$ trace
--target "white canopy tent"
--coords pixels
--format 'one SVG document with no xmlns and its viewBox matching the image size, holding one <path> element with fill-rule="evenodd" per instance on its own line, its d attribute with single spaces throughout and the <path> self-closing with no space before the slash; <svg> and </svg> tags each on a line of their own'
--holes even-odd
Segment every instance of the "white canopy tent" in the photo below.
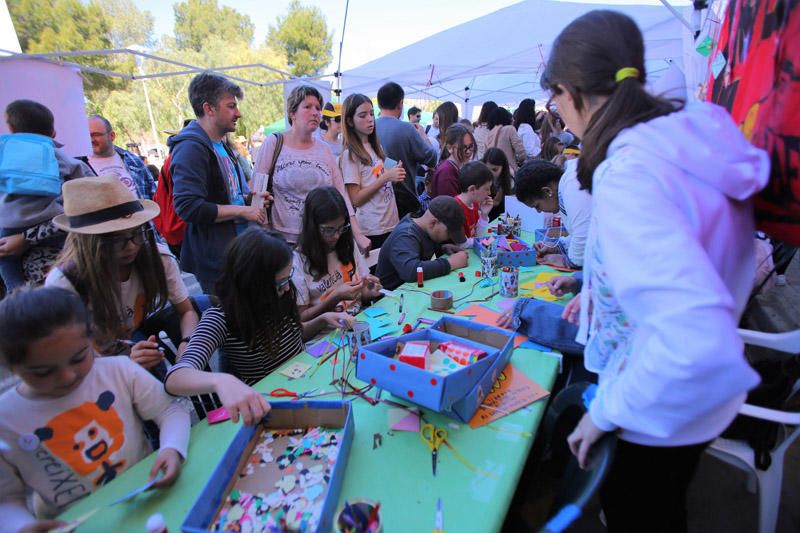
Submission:
<svg viewBox="0 0 800 533">
<path fill-rule="evenodd" d="M 546 98 L 538 83 L 553 42 L 562 29 L 572 20 L 594 9 L 615 9 L 626 13 L 636 21 L 644 34 L 648 76 L 654 79 L 674 65 L 682 69 L 683 57 L 693 49 L 693 37 L 683 22 L 662 5 L 605 4 L 566 2 L 551 0 L 527 0 L 439 33 L 356 68 L 342 73 L 342 94 L 360 93 L 375 94 L 380 86 L 390 80 L 404 86 L 406 98 L 448 100 L 462 104 L 463 116 L 471 116 L 471 106 L 492 100 L 500 104 L 516 103 L 525 98 L 533 98 L 540 103 Z M 691 6 L 675 8 L 682 16 L 691 18 Z"/>
</svg>

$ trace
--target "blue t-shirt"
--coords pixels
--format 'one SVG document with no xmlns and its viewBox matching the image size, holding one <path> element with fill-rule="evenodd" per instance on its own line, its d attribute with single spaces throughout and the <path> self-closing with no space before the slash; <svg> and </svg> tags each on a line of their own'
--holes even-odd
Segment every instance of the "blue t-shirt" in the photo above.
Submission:
<svg viewBox="0 0 800 533">
<path fill-rule="evenodd" d="M 221 142 L 213 142 L 214 147 L 220 160 L 224 176 L 228 184 L 229 194 L 231 205 L 236 205 L 245 206 L 245 196 L 248 192 L 247 184 L 242 181 L 236 166 Z M 237 234 L 242 233 L 248 226 L 247 222 L 236 222 L 236 230 Z"/>
</svg>

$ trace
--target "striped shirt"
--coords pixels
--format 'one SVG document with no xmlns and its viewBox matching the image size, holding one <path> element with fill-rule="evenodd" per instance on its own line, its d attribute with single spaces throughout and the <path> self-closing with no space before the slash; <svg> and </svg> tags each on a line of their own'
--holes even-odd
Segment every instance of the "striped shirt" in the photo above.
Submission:
<svg viewBox="0 0 800 533">
<path fill-rule="evenodd" d="M 205 311 L 183 355 L 177 364 L 171 368 L 168 375 L 180 368 L 206 369 L 214 350 L 220 348 L 230 368 L 231 373 L 248 385 L 258 382 L 288 360 L 304 350 L 301 325 L 295 322 L 290 316 L 286 316 L 274 330 L 279 332 L 275 342 L 278 347 L 277 353 L 271 354 L 259 349 L 253 350 L 245 342 L 229 333 L 223 309 L 219 307 L 212 307 Z"/>
</svg>

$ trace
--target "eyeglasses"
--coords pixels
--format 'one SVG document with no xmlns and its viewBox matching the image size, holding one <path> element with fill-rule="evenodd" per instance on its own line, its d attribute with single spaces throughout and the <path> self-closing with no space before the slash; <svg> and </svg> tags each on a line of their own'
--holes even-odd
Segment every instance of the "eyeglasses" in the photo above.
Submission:
<svg viewBox="0 0 800 533">
<path fill-rule="evenodd" d="M 113 251 L 118 252 L 122 251 L 127 245 L 129 241 L 138 246 L 142 245 L 148 240 L 150 229 L 146 227 L 140 227 L 139 229 L 135 230 L 130 234 L 124 235 L 120 235 L 104 236 L 102 239 L 102 244 L 112 249 Z"/>
<path fill-rule="evenodd" d="M 291 280 L 295 272 L 295 268 L 293 264 L 289 276 L 275 281 L 276 290 L 280 290 L 287 286 Z"/>
<path fill-rule="evenodd" d="M 349 230 L 351 226 L 350 223 L 346 223 L 341 226 L 337 227 L 325 226 L 319 226 L 320 234 L 328 236 L 336 234 L 341 234 Z"/>
<path fill-rule="evenodd" d="M 478 146 L 474 143 L 470 143 L 472 144 L 464 145 L 464 151 L 474 151 L 477 147 Z"/>
</svg>

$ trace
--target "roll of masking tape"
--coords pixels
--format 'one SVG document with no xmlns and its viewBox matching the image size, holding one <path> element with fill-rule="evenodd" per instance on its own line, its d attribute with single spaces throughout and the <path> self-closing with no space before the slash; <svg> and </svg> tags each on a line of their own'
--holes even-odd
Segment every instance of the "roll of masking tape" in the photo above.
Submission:
<svg viewBox="0 0 800 533">
<path fill-rule="evenodd" d="M 453 305 L 453 292 L 446 290 L 436 290 L 431 295 L 431 308 L 438 310 L 449 310 Z"/>
</svg>

